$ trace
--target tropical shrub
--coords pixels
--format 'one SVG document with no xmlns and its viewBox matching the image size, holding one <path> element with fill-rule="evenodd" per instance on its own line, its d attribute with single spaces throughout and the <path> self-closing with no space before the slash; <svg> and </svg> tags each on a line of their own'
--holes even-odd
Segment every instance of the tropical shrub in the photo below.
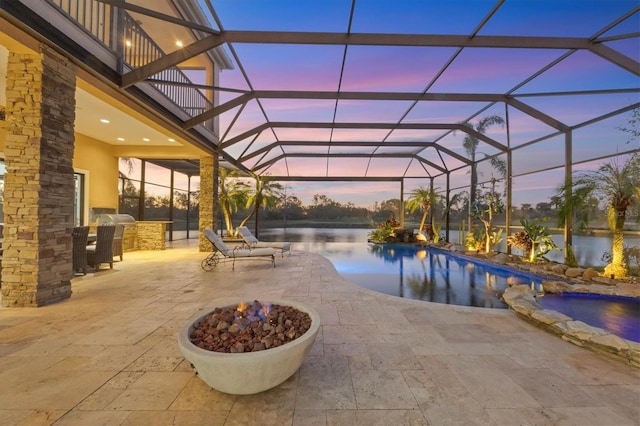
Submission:
<svg viewBox="0 0 640 426">
<path fill-rule="evenodd" d="M 393 217 L 386 220 L 386 221 L 379 225 L 380 228 L 380 225 L 387 225 L 392 227 L 393 228 L 398 228 L 400 227 L 400 223 Z"/>
<path fill-rule="evenodd" d="M 529 252 L 529 261 L 534 262 L 540 258 L 544 258 L 545 254 L 554 249 L 559 249 L 558 247 L 552 239 L 552 235 L 546 226 L 542 225 L 541 222 L 545 222 L 549 218 L 544 218 L 540 219 L 534 219 L 530 221 L 526 219 L 522 219 L 520 222 L 523 227 L 526 234 L 531 241 L 531 248 Z"/>
<path fill-rule="evenodd" d="M 491 189 L 481 195 L 479 200 L 473 204 L 471 215 L 473 218 L 482 222 L 484 226 L 484 247 L 485 253 L 489 253 L 493 247 L 502 241 L 502 229 L 496 229 L 493 225 L 494 216 L 504 212 L 505 206 L 501 199 L 501 195 L 495 190 L 497 179 L 491 178 Z"/>
<path fill-rule="evenodd" d="M 507 245 L 513 248 L 516 248 L 522 251 L 524 255 L 529 255 L 532 247 L 532 242 L 527 232 L 523 231 L 519 231 L 507 237 Z"/>
<path fill-rule="evenodd" d="M 441 233 L 442 225 L 437 224 L 432 219 L 432 226 L 431 224 L 433 236 L 433 242 L 437 244 L 438 243 L 440 242 L 441 236 L 440 231 Z"/>
<path fill-rule="evenodd" d="M 395 218 L 391 218 L 377 225 L 376 229 L 368 233 L 368 237 L 369 241 L 378 242 L 388 242 L 392 238 L 396 237 L 395 231 L 401 226 Z"/>
<path fill-rule="evenodd" d="M 475 228 L 466 235 L 465 245 L 469 251 L 474 251 L 479 252 L 486 244 L 486 236 L 484 228 Z"/>
</svg>

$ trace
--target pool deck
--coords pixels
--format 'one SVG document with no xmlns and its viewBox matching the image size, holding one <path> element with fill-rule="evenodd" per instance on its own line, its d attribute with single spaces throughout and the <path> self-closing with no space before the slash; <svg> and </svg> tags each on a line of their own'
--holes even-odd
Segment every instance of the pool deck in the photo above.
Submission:
<svg viewBox="0 0 640 426">
<path fill-rule="evenodd" d="M 443 305 L 389 296 L 363 289 L 342 279 L 327 258 L 294 250 L 291 255 L 276 258 L 276 268 L 263 261 L 245 261 L 222 265 L 208 273 L 198 267 L 205 254 L 197 252 L 196 241 L 180 241 L 159 252 L 145 251 L 125 253 L 123 262 L 116 262 L 113 269 L 74 278 L 72 299 L 37 309 L 0 309 L 0 425 L 359 425 L 640 425 L 640 369 L 573 345 L 518 318 L 513 311 Z M 193 372 L 178 350 L 176 332 L 193 316 L 214 305 L 215 298 L 235 297 L 241 300 L 291 299 L 309 304 L 320 313 L 322 326 L 313 348 L 299 371 L 282 385 L 257 395 L 233 396 L 209 389 Z"/>
</svg>

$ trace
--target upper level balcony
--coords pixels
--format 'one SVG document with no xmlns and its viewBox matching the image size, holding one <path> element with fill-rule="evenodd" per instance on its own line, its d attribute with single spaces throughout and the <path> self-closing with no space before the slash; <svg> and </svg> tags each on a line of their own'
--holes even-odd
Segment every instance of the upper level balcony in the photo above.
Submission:
<svg viewBox="0 0 640 426">
<path fill-rule="evenodd" d="M 42 36 L 55 41 L 58 47 L 90 67 L 92 72 L 113 85 L 150 105 L 167 119 L 177 123 L 182 123 L 211 109 L 216 101 L 216 94 L 211 88 L 216 84 L 218 72 L 232 66 L 223 49 L 213 49 L 177 65 L 163 66 L 161 59 L 172 53 L 215 31 L 211 29 L 206 17 L 195 1 L 160 0 L 154 3 L 155 17 L 116 7 L 117 2 L 90 0 L 21 0 L 12 4 L 17 16 Z M 218 126 L 215 117 L 201 122 L 190 129 L 190 133 L 202 143 L 202 147 L 214 149 L 219 139 Z M 142 81 L 123 83 L 123 77 L 134 70 L 149 65 L 153 67 L 149 76 Z M 167 20 L 177 23 L 172 26 Z"/>
</svg>

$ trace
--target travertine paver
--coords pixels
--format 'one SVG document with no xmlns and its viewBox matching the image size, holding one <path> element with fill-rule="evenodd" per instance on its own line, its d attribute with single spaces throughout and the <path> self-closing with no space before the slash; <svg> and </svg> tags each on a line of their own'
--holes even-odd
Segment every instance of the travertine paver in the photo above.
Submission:
<svg viewBox="0 0 640 426">
<path fill-rule="evenodd" d="M 36 309 L 0 309 L 0 425 L 37 424 L 75 425 L 159 425 L 169 424 L 192 425 L 428 425 L 497 424 L 640 425 L 640 369 L 580 348 L 519 319 L 512 311 L 440 305 L 377 294 L 344 281 L 325 258 L 297 251 L 276 260 L 276 269 L 262 262 L 243 262 L 232 272 L 230 264 L 208 273 L 198 268 L 204 254 L 198 253 L 195 242 L 177 242 L 163 252 L 131 252 L 111 269 L 72 280 L 73 294 L 68 301 Z M 176 332 L 193 316 L 212 306 L 215 298 L 235 297 L 241 300 L 264 299 L 295 299 L 309 304 L 319 312 L 323 323 L 315 344 L 298 373 L 277 388 L 256 395 L 232 396 L 208 388 L 193 372 L 177 351 Z"/>
</svg>

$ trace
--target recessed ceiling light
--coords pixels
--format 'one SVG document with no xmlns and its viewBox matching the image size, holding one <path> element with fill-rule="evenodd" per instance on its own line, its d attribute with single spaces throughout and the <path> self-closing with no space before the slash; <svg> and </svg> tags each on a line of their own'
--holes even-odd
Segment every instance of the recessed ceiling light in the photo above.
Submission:
<svg viewBox="0 0 640 426">
<path fill-rule="evenodd" d="M 183 47 L 183 45 L 182 41 L 178 40 L 177 42 L 176 40 L 176 46 L 181 47 Z"/>
<path fill-rule="evenodd" d="M 144 143 L 145 142 L 149 142 L 151 140 L 148 138 L 143 138 Z"/>
<path fill-rule="evenodd" d="M 125 139 L 121 137 L 118 137 L 117 140 L 120 141 L 125 141 Z"/>
<path fill-rule="evenodd" d="M 107 124 L 111 122 L 107 119 L 100 119 L 100 122 Z"/>
<path fill-rule="evenodd" d="M 175 142 L 175 139 L 173 138 L 169 138 L 168 141 L 171 142 Z"/>
<path fill-rule="evenodd" d="M 125 40 L 125 44 L 127 47 L 131 47 L 132 46 L 132 42 L 129 40 Z"/>
</svg>

